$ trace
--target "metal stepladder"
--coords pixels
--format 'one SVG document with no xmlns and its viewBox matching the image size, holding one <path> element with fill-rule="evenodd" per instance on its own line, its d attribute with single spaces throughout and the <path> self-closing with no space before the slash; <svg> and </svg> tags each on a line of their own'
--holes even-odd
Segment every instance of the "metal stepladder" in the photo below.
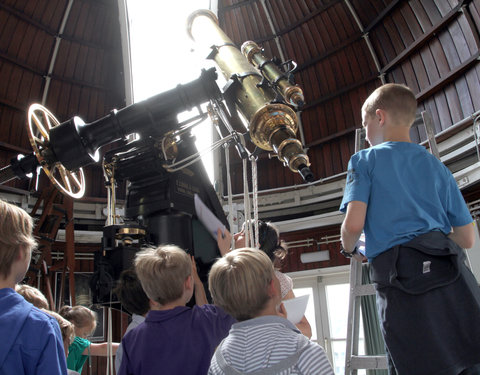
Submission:
<svg viewBox="0 0 480 375">
<path fill-rule="evenodd" d="M 345 375 L 357 374 L 357 369 L 388 369 L 388 364 L 386 355 L 377 355 L 373 356 L 359 355 L 360 310 L 361 296 L 375 295 L 375 289 L 373 284 L 362 284 L 362 276 L 363 264 L 351 257 L 350 266 L 350 289 L 349 304 L 347 326 L 347 333 L 345 359 Z M 365 128 L 356 129 L 355 138 L 355 152 L 365 148 Z"/>
<path fill-rule="evenodd" d="M 357 370 L 361 369 L 372 370 L 383 370 L 388 369 L 388 361 L 386 355 L 359 355 L 360 304 L 362 296 L 376 295 L 374 284 L 362 284 L 362 273 L 364 264 L 352 258 L 350 264 L 350 290 L 347 329 L 346 349 L 345 358 L 345 375 L 357 374 Z M 426 111 L 421 112 L 421 119 L 424 124 L 428 141 L 430 152 L 440 160 L 439 152 L 435 138 L 435 133 L 432 120 L 430 114 Z M 365 128 L 356 129 L 355 140 L 355 152 L 365 148 Z"/>
</svg>

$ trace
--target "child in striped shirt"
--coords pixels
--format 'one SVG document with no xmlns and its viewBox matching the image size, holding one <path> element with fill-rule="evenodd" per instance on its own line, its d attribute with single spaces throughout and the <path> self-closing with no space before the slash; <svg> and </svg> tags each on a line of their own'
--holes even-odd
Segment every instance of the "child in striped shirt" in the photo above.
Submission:
<svg viewBox="0 0 480 375">
<path fill-rule="evenodd" d="M 212 266 L 209 276 L 209 288 L 214 302 L 239 321 L 232 326 L 228 335 L 218 347 L 212 359 L 209 371 L 210 375 L 237 373 L 248 373 L 262 371 L 262 374 L 334 374 L 332 368 L 322 347 L 306 338 L 292 323 L 285 319 L 286 313 L 281 301 L 280 284 L 275 274 L 272 262 L 266 254 L 254 249 L 245 248 L 229 252 Z"/>
</svg>

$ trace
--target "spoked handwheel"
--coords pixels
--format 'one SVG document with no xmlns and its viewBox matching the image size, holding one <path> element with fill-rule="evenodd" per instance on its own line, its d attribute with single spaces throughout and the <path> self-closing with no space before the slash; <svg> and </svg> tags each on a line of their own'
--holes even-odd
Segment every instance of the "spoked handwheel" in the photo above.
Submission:
<svg viewBox="0 0 480 375">
<path fill-rule="evenodd" d="M 31 145 L 40 164 L 48 177 L 55 186 L 63 193 L 73 198 L 80 198 L 84 195 L 85 189 L 85 180 L 82 168 L 74 171 L 67 170 L 60 162 L 55 159 L 50 149 L 49 138 L 50 129 L 60 124 L 53 114 L 46 108 L 39 104 L 33 104 L 29 107 L 28 116 L 28 120 L 29 130 L 28 134 Z"/>
</svg>

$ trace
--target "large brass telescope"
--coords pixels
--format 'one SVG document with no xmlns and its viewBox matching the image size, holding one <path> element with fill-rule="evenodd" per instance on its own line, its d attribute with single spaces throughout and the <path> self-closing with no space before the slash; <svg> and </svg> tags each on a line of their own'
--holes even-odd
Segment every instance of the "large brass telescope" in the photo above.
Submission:
<svg viewBox="0 0 480 375">
<path fill-rule="evenodd" d="M 217 17 L 211 11 L 202 9 L 194 12 L 187 19 L 187 32 L 192 40 L 203 47 L 212 49 L 209 58 L 213 59 L 225 78 L 229 80 L 228 89 L 223 95 L 232 100 L 236 108 L 244 117 L 248 123 L 248 130 L 253 143 L 260 148 L 267 151 L 274 151 L 279 159 L 287 165 L 292 171 L 297 172 L 307 181 L 313 181 L 313 175 L 309 167 L 310 163 L 301 143 L 296 137 L 298 126 L 297 116 L 292 107 L 284 102 L 278 100 L 278 90 L 287 103 L 295 105 L 303 104 L 303 94 L 298 86 L 292 84 L 282 77 L 282 71 L 274 68 L 265 61 L 261 66 L 264 70 L 255 68 L 254 64 L 260 64 L 264 59 L 259 47 L 253 42 L 247 42 L 244 52 L 252 62 L 250 62 L 219 27 Z"/>
</svg>

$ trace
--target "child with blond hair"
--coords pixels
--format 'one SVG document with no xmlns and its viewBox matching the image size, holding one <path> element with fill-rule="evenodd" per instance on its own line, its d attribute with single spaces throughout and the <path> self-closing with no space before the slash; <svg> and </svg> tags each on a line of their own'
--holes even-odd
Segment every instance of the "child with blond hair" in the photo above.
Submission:
<svg viewBox="0 0 480 375">
<path fill-rule="evenodd" d="M 126 334 L 122 341 L 123 357 L 118 375 L 182 374 L 203 375 L 207 373 L 211 357 L 217 345 L 227 334 L 234 320 L 220 308 L 209 304 L 196 305 L 192 308 L 185 306 L 195 293 L 196 300 L 205 300 L 205 294 L 202 283 L 196 274 L 195 267 L 190 257 L 185 251 L 174 245 L 163 245 L 156 248 L 148 248 L 137 253 L 134 261 L 136 273 L 146 294 L 149 298 L 151 308 L 144 322 Z"/>
<path fill-rule="evenodd" d="M 23 296 L 25 300 L 33 304 L 36 308 L 42 309 L 49 310 L 49 305 L 46 297 L 40 290 L 35 287 L 31 286 L 27 284 L 17 284 L 15 287 L 15 291 L 19 294 Z"/>
<path fill-rule="evenodd" d="M 0 200 L 0 345 L 0 374 L 31 375 L 36 374 L 63 375 L 67 373 L 65 357 L 59 325 L 54 318 L 25 300 L 22 296 L 15 292 L 15 285 L 23 280 L 30 264 L 31 254 L 36 245 L 33 235 L 33 221 L 30 215 L 20 208 L 12 204 Z"/>
<path fill-rule="evenodd" d="M 230 252 L 215 262 L 209 274 L 209 288 L 215 304 L 223 308 L 239 321 L 232 326 L 227 338 L 219 345 L 211 361 L 209 374 L 278 374 L 282 373 L 312 375 L 333 374 L 332 368 L 322 347 L 308 339 L 290 322 L 286 319 L 286 312 L 281 303 L 282 299 L 280 283 L 276 276 L 272 262 L 264 252 L 253 249 L 243 248 Z"/>
<path fill-rule="evenodd" d="M 74 327 L 75 338 L 68 349 L 67 365 L 68 369 L 81 373 L 84 365 L 89 356 L 105 356 L 109 355 L 108 350 L 108 343 L 91 343 L 87 338 L 95 331 L 97 322 L 97 316 L 95 312 L 85 306 L 79 305 L 71 307 L 66 305 L 59 310 L 59 314 L 64 318 L 72 323 Z M 119 343 L 112 343 L 111 346 L 113 355 L 115 355 L 117 348 L 118 350 Z"/>
</svg>

